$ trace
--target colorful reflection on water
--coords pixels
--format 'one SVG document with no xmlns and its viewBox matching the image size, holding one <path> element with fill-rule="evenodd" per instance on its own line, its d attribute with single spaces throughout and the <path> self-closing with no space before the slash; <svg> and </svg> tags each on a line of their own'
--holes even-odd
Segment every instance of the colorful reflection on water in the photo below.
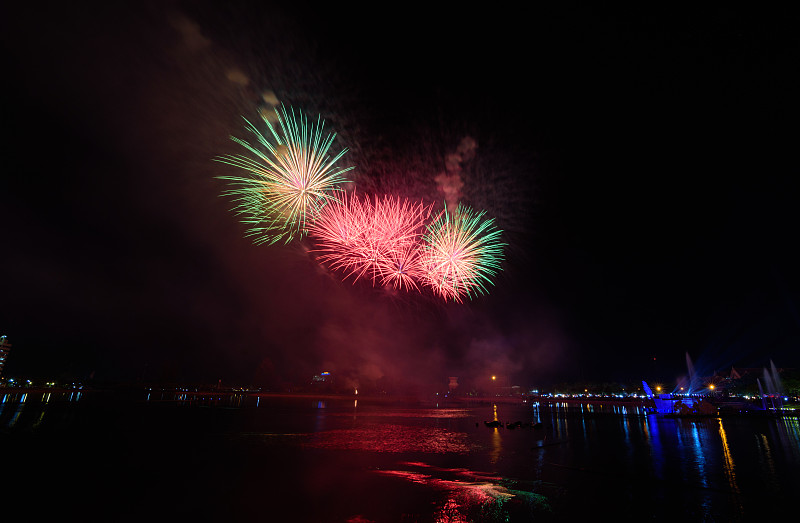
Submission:
<svg viewBox="0 0 800 523">
<path fill-rule="evenodd" d="M 290 519 L 300 521 L 526 521 L 546 518 L 580 520 L 621 509 L 642 519 L 720 520 L 737 521 L 769 518 L 789 505 L 800 485 L 800 428 L 797 418 L 662 418 L 630 406 L 565 404 L 408 406 L 376 402 L 366 398 L 277 398 L 266 396 L 181 394 L 119 401 L 81 392 L 17 392 L 0 394 L 0 443 L 13 450 L 9 463 L 22 480 L 34 481 L 36 466 L 69 469 L 90 487 L 73 494 L 106 489 L 105 476 L 125 487 L 106 493 L 118 501 L 125 491 L 138 500 L 163 490 L 162 503 L 179 503 L 166 493 L 176 489 L 199 506 L 198 515 L 219 506 L 235 506 L 234 520 L 249 519 L 267 502 L 304 509 Z M 197 498 L 194 494 L 206 488 L 209 477 L 223 477 L 221 500 Z M 144 470 L 148 480 L 141 484 L 134 481 Z M 88 472 L 100 468 L 107 476 Z"/>
<path fill-rule="evenodd" d="M 0 427 L 13 428 L 23 419 L 23 425 L 35 428 L 40 426 L 45 419 L 51 401 L 55 403 L 71 403 L 80 401 L 83 396 L 83 392 L 79 390 L 68 390 L 70 391 L 44 392 L 30 392 L 16 391 L 8 393 L 0 393 Z"/>
<path fill-rule="evenodd" d="M 400 462 L 397 469 L 375 471 L 379 474 L 395 477 L 433 489 L 444 495 L 438 502 L 432 518 L 434 522 L 509 521 L 513 513 L 520 516 L 532 516 L 537 512 L 549 512 L 550 508 L 545 497 L 531 491 L 509 488 L 515 483 L 498 475 L 461 468 L 441 468 L 422 462 Z"/>
</svg>

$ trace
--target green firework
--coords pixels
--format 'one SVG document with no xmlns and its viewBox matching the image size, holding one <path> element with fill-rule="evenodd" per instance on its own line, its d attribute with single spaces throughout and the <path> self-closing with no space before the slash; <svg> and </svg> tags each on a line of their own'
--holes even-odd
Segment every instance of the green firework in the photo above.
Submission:
<svg viewBox="0 0 800 523">
<path fill-rule="evenodd" d="M 492 218 L 485 218 L 485 211 L 475 212 L 467 206 L 459 205 L 454 213 L 449 213 L 446 208 L 429 224 L 423 240 L 422 254 L 424 276 L 423 283 L 444 299 L 461 302 L 464 296 L 471 297 L 476 293 L 483 294 L 487 292 L 487 285 L 493 284 L 491 279 L 500 270 L 505 244 L 500 241 L 501 230 L 496 228 Z"/>
<path fill-rule="evenodd" d="M 263 132 L 245 118 L 247 130 L 256 136 L 255 144 L 235 137 L 230 138 L 246 149 L 248 154 L 218 156 L 215 160 L 238 168 L 246 172 L 241 176 L 217 176 L 229 183 L 229 188 L 223 192 L 223 196 L 231 197 L 234 204 L 233 212 L 249 227 L 246 236 L 253 237 L 254 244 L 273 243 L 282 240 L 287 243 L 295 237 L 306 235 L 308 224 L 324 205 L 333 198 L 334 191 L 342 184 L 348 181 L 343 175 L 354 167 L 339 167 L 335 164 L 345 155 L 347 148 L 330 158 L 328 152 L 336 135 L 332 132 L 323 137 L 324 123 L 319 116 L 315 124 L 300 112 L 281 106 L 281 110 L 276 109 L 277 125 L 272 124 L 262 113 L 262 118 L 268 132 Z"/>
</svg>

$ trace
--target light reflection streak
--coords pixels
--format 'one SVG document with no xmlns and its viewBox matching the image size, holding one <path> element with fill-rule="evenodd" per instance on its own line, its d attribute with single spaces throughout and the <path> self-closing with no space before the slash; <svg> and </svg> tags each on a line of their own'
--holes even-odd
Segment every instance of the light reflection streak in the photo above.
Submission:
<svg viewBox="0 0 800 523">
<path fill-rule="evenodd" d="M 32 426 L 32 428 L 35 428 L 39 426 L 42 422 L 45 415 L 45 411 L 43 410 L 40 414 L 39 418 L 37 420 Z"/>
<path fill-rule="evenodd" d="M 582 411 L 581 422 L 581 427 L 582 427 L 584 447 L 588 450 L 589 444 L 587 432 L 587 428 L 586 417 Z M 591 413 L 591 405 L 589 405 L 587 410 Z"/>
<path fill-rule="evenodd" d="M 768 440 L 765 434 L 760 434 L 760 440 L 757 435 L 757 443 L 761 451 L 760 455 L 763 455 L 768 470 L 767 481 L 771 488 L 777 488 L 778 486 L 775 481 L 776 473 L 775 466 L 770 445 Z"/>
<path fill-rule="evenodd" d="M 699 476 L 700 482 L 703 488 L 700 492 L 703 492 L 703 499 L 701 504 L 703 511 L 704 520 L 710 520 L 711 516 L 710 511 L 712 506 L 712 502 L 708 488 L 709 487 L 706 466 L 706 461 L 704 445 L 701 439 L 697 423 L 693 423 L 691 432 L 693 440 L 692 450 L 694 450 L 695 458 L 694 462 Z"/>
<path fill-rule="evenodd" d="M 624 435 L 624 439 L 627 447 L 632 450 L 631 442 L 630 437 L 630 420 L 626 417 L 622 417 L 621 420 Z"/>
<path fill-rule="evenodd" d="M 12 427 L 16 424 L 25 405 L 24 401 L 21 401 L 18 405 L 12 417 L 7 426 Z M 23 399 L 24 397 L 26 395 L 23 395 Z"/>
<path fill-rule="evenodd" d="M 787 417 L 781 418 L 781 425 L 779 428 L 783 437 L 781 438 L 784 445 L 796 462 L 800 451 L 800 418 L 796 417 L 791 418 Z"/>
<path fill-rule="evenodd" d="M 730 487 L 733 493 L 733 500 L 738 508 L 738 512 L 742 514 L 743 508 L 741 502 L 738 497 L 740 493 L 736 479 L 735 466 L 729 447 L 726 433 L 721 419 L 719 417 L 717 420 L 719 424 L 719 432 L 721 439 L 724 460 L 723 465 L 724 471 Z"/>
<path fill-rule="evenodd" d="M 502 453 L 502 441 L 498 426 L 497 427 L 492 428 L 491 443 L 492 447 L 489 456 L 490 463 L 495 464 L 498 462 Z"/>
<path fill-rule="evenodd" d="M 563 439 L 561 428 L 561 419 L 557 411 L 555 421 L 555 430 L 557 437 L 557 439 Z"/>
<path fill-rule="evenodd" d="M 644 417 L 643 424 L 643 431 L 652 451 L 654 474 L 657 478 L 664 479 L 665 454 L 659 432 L 658 421 L 655 414 L 650 414 Z"/>
<path fill-rule="evenodd" d="M 493 427 L 491 437 L 492 449 L 489 456 L 490 462 L 495 465 L 498 461 L 502 452 L 502 442 L 498 427 Z M 493 404 L 493 421 L 498 421 L 497 406 L 496 404 Z"/>
<path fill-rule="evenodd" d="M 694 451 L 695 461 L 701 483 L 704 488 L 708 487 L 707 477 L 705 467 L 706 464 L 705 455 L 697 424 L 693 424 L 691 433 L 693 440 L 692 450 Z"/>
</svg>

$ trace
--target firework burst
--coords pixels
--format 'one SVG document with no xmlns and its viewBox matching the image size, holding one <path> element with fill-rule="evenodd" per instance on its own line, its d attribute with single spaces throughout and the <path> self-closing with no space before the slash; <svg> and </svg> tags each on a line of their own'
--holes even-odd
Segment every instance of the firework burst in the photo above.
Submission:
<svg viewBox="0 0 800 523">
<path fill-rule="evenodd" d="M 423 241 L 421 260 L 423 271 L 422 283 L 444 299 L 462 302 L 464 296 L 471 297 L 476 293 L 483 294 L 487 292 L 486 284 L 492 284 L 491 277 L 495 276 L 500 269 L 505 244 L 500 242 L 501 231 L 495 227 L 493 218 L 484 218 L 485 212 L 475 212 L 468 207 L 459 205 L 453 213 L 449 213 L 446 208 L 428 225 Z"/>
<path fill-rule="evenodd" d="M 363 277 L 380 284 L 401 289 L 417 288 L 416 280 L 421 273 L 420 257 L 418 251 L 419 239 L 424 228 L 425 221 L 430 215 L 430 206 L 390 197 L 376 198 L 371 201 L 368 197 L 348 196 L 343 192 L 341 198 L 323 208 L 309 232 L 316 242 L 319 261 L 331 269 L 344 272 L 345 278 L 352 277 L 354 281 Z"/>
<path fill-rule="evenodd" d="M 256 144 L 234 137 L 230 138 L 248 151 L 250 155 L 232 155 L 220 156 L 215 160 L 247 171 L 245 176 L 218 176 L 231 186 L 222 195 L 232 197 L 235 204 L 234 211 L 249 228 L 246 235 L 253 237 L 256 244 L 273 243 L 282 240 L 286 242 L 306 234 L 309 223 L 334 196 L 334 191 L 346 181 L 343 175 L 354 167 L 341 168 L 335 165 L 348 150 L 343 150 L 331 158 L 328 153 L 336 135 L 332 132 L 323 137 L 324 122 L 318 117 L 316 123 L 309 123 L 307 116 L 282 106 L 280 112 L 276 107 L 277 125 L 273 125 L 266 116 L 261 115 L 269 133 L 263 133 L 245 118 L 246 129 L 256 136 Z"/>
</svg>

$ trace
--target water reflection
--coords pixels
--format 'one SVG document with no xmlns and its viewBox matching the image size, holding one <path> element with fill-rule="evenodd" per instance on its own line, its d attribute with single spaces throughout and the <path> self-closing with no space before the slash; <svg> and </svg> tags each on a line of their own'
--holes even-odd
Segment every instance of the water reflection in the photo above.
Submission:
<svg viewBox="0 0 800 523">
<path fill-rule="evenodd" d="M 113 459 L 113 469 L 123 483 L 147 468 L 167 477 L 206 479 L 193 455 L 215 463 L 215 475 L 231 482 L 230 492 L 254 492 L 255 496 L 233 495 L 223 501 L 231 506 L 253 497 L 258 505 L 255 515 L 269 502 L 301 504 L 324 494 L 331 507 L 375 521 L 526 521 L 542 519 L 525 511 L 546 501 L 561 520 L 584 520 L 606 514 L 665 520 L 771 520 L 778 507 L 788 507 L 800 486 L 800 427 L 797 419 L 735 417 L 682 419 L 660 417 L 629 406 L 584 407 L 568 404 L 533 404 L 514 406 L 502 403 L 454 408 L 401 407 L 364 398 L 285 398 L 216 394 L 164 394 L 154 391 L 150 403 L 143 402 L 147 392 L 137 392 L 134 402 L 88 392 L 80 396 L 69 392 L 25 393 L 0 393 L 0 436 L 15 444 L 16 466 L 35 460 L 44 448 L 54 468 L 93 470 Z M 538 428 L 485 427 L 483 420 L 541 422 Z M 188 483 L 181 500 L 208 485 Z M 141 487 L 131 480 L 124 486 L 139 497 Z M 176 484 L 165 480 L 162 491 L 171 493 Z M 177 440 L 188 452 L 173 453 Z M 345 521 L 321 516 L 314 521 Z"/>
<path fill-rule="evenodd" d="M 719 432 L 722 444 L 724 469 L 727 480 L 732 492 L 734 493 L 732 502 L 735 507 L 736 512 L 741 514 L 744 510 L 739 496 L 740 493 L 736 478 L 735 464 L 730 449 L 726 432 L 722 420 L 718 418 L 719 428 Z"/>
<path fill-rule="evenodd" d="M 740 520 L 759 513 L 754 507 L 762 500 L 800 487 L 795 472 L 800 464 L 800 419 L 793 417 L 782 418 L 734 416 L 722 418 L 665 418 L 628 406 L 612 406 L 602 409 L 555 403 L 542 408 L 542 417 L 552 424 L 547 436 L 555 439 L 556 446 L 545 444 L 532 447 L 537 453 L 530 462 L 536 468 L 532 477 L 555 478 L 561 482 L 568 476 L 574 489 L 579 483 L 589 492 L 599 488 L 592 478 L 608 478 L 624 492 L 638 492 L 651 499 L 682 500 L 674 507 L 677 512 L 683 506 L 690 518 Z M 642 481 L 645 477 L 653 478 L 645 488 Z"/>
<path fill-rule="evenodd" d="M 652 455 L 652 467 L 655 477 L 664 480 L 664 461 L 665 463 L 664 451 L 659 434 L 658 424 L 656 419 L 656 415 L 653 414 L 643 417 L 642 427 L 645 441 L 650 446 Z"/>
<path fill-rule="evenodd" d="M 759 451 L 759 461 L 764 467 L 766 473 L 764 478 L 771 488 L 778 488 L 775 480 L 776 474 L 775 464 L 773 459 L 771 447 L 768 439 L 765 434 L 760 434 L 756 436 L 757 444 Z"/>
<path fill-rule="evenodd" d="M 442 428 L 412 426 L 380 423 L 347 429 L 339 429 L 316 432 L 310 435 L 307 445 L 316 448 L 371 451 L 395 453 L 408 452 L 467 454 L 472 448 L 466 434 L 453 432 Z"/>
<path fill-rule="evenodd" d="M 144 397 L 146 402 L 159 403 L 174 403 L 181 406 L 218 406 L 232 408 L 241 408 L 250 406 L 259 407 L 261 400 L 261 395 L 233 392 L 198 392 L 197 390 L 191 391 L 188 389 L 148 389 Z"/>
<path fill-rule="evenodd" d="M 51 404 L 57 402 L 78 402 L 82 397 L 81 391 L 57 392 L 48 391 L 44 392 L 28 392 L 16 391 L 8 393 L 4 393 L 0 399 L 0 427 L 13 428 L 38 428 L 45 420 Z"/>
<path fill-rule="evenodd" d="M 500 433 L 500 429 L 497 427 L 489 429 L 492 430 L 491 439 L 491 448 L 489 456 L 490 463 L 495 464 L 498 462 L 502 454 L 503 449 L 502 444 L 502 439 Z"/>
<path fill-rule="evenodd" d="M 23 400 L 19 403 L 11 419 L 6 426 L 11 427 L 15 426 L 20 416 L 25 405 L 24 400 L 24 395 Z"/>
<path fill-rule="evenodd" d="M 438 492 L 439 496 L 436 501 L 432 520 L 438 523 L 452 522 L 528 520 L 536 515 L 550 512 L 551 508 L 546 497 L 527 489 L 523 489 L 520 484 L 495 474 L 476 471 L 464 468 L 446 468 L 436 467 L 423 462 L 402 462 L 397 464 L 397 468 L 374 471 L 379 474 L 396 478 L 421 485 Z"/>
<path fill-rule="evenodd" d="M 500 434 L 500 427 L 492 427 L 491 440 L 490 462 L 495 465 L 500 458 L 502 451 L 502 440 Z M 491 421 L 498 422 L 497 404 L 493 404 L 493 415 Z"/>
</svg>

